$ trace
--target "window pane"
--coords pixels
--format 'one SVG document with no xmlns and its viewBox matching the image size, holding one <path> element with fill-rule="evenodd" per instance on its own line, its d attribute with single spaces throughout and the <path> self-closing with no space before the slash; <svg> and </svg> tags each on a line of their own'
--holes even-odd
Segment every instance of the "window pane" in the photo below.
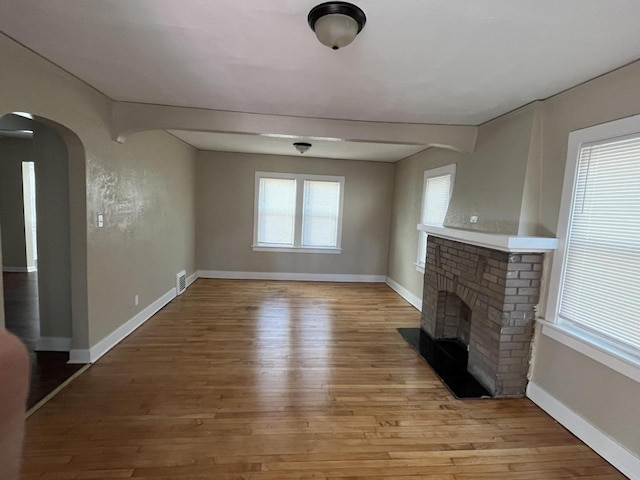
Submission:
<svg viewBox="0 0 640 480">
<path fill-rule="evenodd" d="M 450 192 L 451 174 L 441 176 L 428 178 L 426 183 L 422 223 L 428 225 L 442 226 L 447 212 L 450 196 Z"/>
<path fill-rule="evenodd" d="M 427 225 L 442 226 L 446 215 L 450 198 L 451 180 L 453 175 L 449 174 L 433 177 L 427 177 L 425 184 L 425 189 L 423 197 L 422 214 L 421 223 Z M 427 234 L 424 232 L 419 232 L 418 253 L 417 264 L 421 266 L 425 266 L 427 247 Z"/>
<path fill-rule="evenodd" d="M 294 231 L 296 196 L 296 183 L 294 179 L 261 178 L 259 184 L 259 207 L 258 244 L 293 245 L 294 241 Z"/>
<path fill-rule="evenodd" d="M 303 216 L 302 245 L 309 247 L 336 247 L 337 243 L 340 194 L 340 183 L 324 181 L 304 181 L 304 203 Z"/>
<path fill-rule="evenodd" d="M 564 276 L 559 314 L 560 318 L 597 332 L 619 343 L 640 349 L 640 250 L 640 223 L 637 218 L 640 211 L 640 137 L 618 140 L 611 140 L 581 149 L 577 173 L 570 227 L 568 234 Z"/>
</svg>

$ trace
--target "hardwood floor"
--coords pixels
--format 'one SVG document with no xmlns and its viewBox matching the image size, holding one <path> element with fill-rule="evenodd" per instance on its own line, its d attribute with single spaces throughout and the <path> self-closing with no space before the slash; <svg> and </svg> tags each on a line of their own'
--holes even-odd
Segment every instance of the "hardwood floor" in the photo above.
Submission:
<svg viewBox="0 0 640 480">
<path fill-rule="evenodd" d="M 31 376 L 29 396 L 27 402 L 27 408 L 31 408 L 84 366 L 79 364 L 71 365 L 67 364 L 69 357 L 68 352 L 35 352 L 36 343 L 40 335 L 37 272 L 27 273 L 3 272 L 3 285 L 6 329 L 21 339 L 28 349 L 31 366 Z"/>
<path fill-rule="evenodd" d="M 161 479 L 387 479 L 474 480 L 481 479 L 624 479 L 617 471 L 527 399 L 493 400 L 456 400 L 394 329 L 418 324 L 420 314 L 385 285 L 309 283 L 201 279 L 98 362 L 28 420 L 23 478 L 58 479 L 136 478 Z"/>
</svg>

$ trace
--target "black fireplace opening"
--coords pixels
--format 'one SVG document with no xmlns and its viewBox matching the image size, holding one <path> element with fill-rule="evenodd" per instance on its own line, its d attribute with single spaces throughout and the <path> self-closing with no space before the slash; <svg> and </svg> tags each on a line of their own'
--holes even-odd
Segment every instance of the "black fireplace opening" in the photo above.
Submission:
<svg viewBox="0 0 640 480">
<path fill-rule="evenodd" d="M 481 385 L 467 370 L 468 355 L 467 348 L 457 339 L 449 339 L 435 340 L 420 328 L 397 328 L 398 332 L 405 340 L 431 367 L 455 397 L 460 399 L 477 398 L 491 398 L 490 392 Z"/>
</svg>

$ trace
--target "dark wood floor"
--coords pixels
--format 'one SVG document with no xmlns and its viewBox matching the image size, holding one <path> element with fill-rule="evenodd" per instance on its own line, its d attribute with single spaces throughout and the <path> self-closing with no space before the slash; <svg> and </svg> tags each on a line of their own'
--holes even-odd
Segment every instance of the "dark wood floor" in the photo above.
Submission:
<svg viewBox="0 0 640 480">
<path fill-rule="evenodd" d="M 37 273 L 13 273 L 3 272 L 5 319 L 6 328 L 20 338 L 25 344 L 29 352 L 32 367 L 30 392 L 26 408 L 30 408 L 51 392 L 82 367 L 82 365 L 68 365 L 69 354 L 65 352 L 35 352 L 36 343 L 39 337 L 39 319 Z"/>
<path fill-rule="evenodd" d="M 459 480 L 624 479 L 621 474 L 527 399 L 458 400 L 450 394 L 430 368 L 399 335 L 395 328 L 418 325 L 419 313 L 384 284 L 336 284 L 200 279 L 28 419 L 23 479 L 76 479 L 101 478 L 255 480 L 314 479 Z"/>
</svg>

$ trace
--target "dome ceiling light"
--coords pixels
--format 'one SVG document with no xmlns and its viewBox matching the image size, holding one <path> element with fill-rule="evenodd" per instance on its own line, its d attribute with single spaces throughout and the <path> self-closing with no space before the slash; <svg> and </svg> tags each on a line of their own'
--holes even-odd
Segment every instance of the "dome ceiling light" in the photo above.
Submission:
<svg viewBox="0 0 640 480">
<path fill-rule="evenodd" d="M 358 7 L 350 3 L 339 1 L 321 3 L 316 6 L 309 12 L 308 19 L 308 23 L 321 43 L 335 50 L 349 45 L 363 28 L 366 22 L 366 14 Z"/>
<path fill-rule="evenodd" d="M 299 154 L 303 154 L 307 151 L 312 147 L 312 144 L 304 142 L 296 142 L 292 145 L 301 153 Z"/>
</svg>

